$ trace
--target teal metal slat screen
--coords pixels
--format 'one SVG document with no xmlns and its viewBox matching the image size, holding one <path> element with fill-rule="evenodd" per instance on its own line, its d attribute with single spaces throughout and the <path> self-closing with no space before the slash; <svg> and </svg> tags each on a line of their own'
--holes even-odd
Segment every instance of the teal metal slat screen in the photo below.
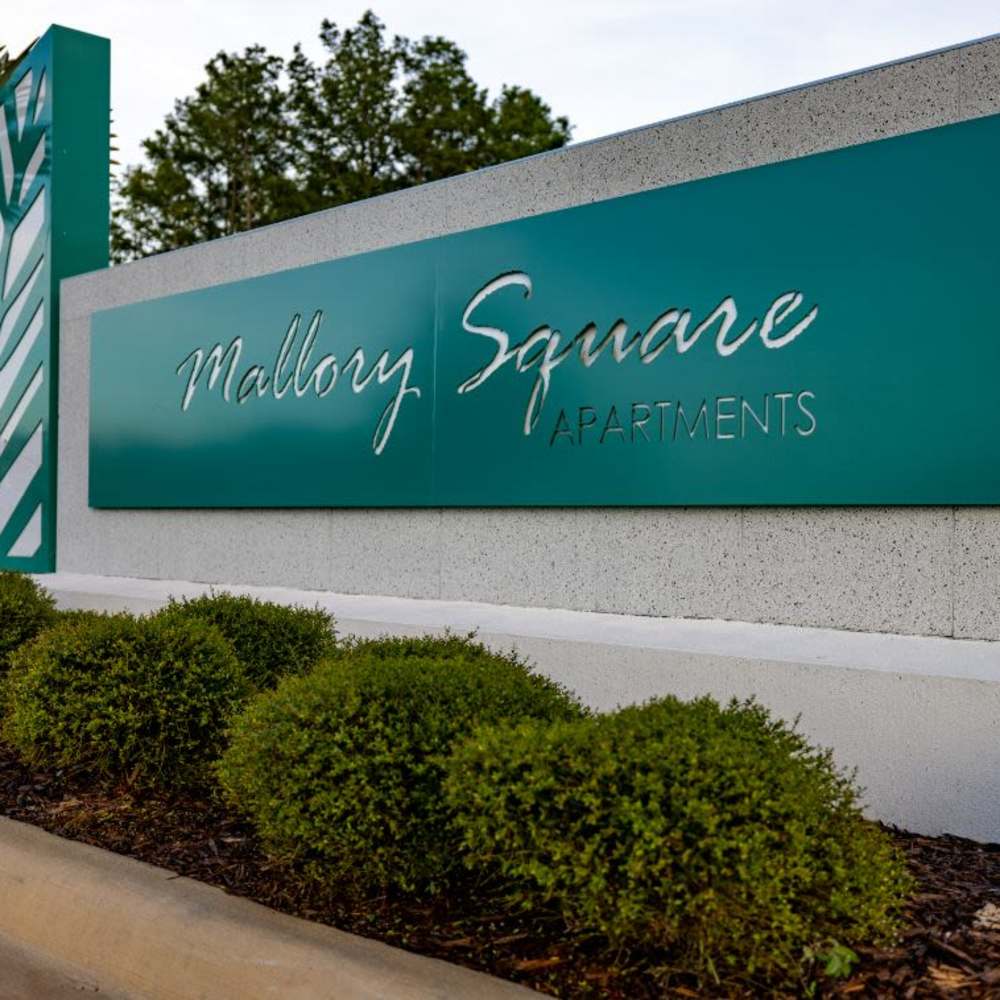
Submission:
<svg viewBox="0 0 1000 1000">
<path fill-rule="evenodd" d="M 74 274 L 108 265 L 109 80 L 109 45 L 107 40 L 54 26 L 37 42 L 0 91 L 0 568 L 39 572 L 55 568 L 56 441 L 59 280 Z"/>
</svg>

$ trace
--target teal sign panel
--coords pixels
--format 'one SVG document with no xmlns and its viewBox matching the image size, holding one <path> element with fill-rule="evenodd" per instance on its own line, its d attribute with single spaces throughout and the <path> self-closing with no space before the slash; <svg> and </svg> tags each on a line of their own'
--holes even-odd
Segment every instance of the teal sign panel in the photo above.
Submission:
<svg viewBox="0 0 1000 1000">
<path fill-rule="evenodd" d="M 55 568 L 56 443 L 59 283 L 62 278 L 108 264 L 109 90 L 109 48 L 107 40 L 54 26 L 37 42 L 0 91 L 0 568 L 44 573 Z"/>
<path fill-rule="evenodd" d="M 101 312 L 93 316 L 91 358 L 90 503 L 98 507 L 231 507 L 834 504 L 1000 504 L 1000 318 L 998 314 L 1000 117 L 994 116 Z"/>
</svg>

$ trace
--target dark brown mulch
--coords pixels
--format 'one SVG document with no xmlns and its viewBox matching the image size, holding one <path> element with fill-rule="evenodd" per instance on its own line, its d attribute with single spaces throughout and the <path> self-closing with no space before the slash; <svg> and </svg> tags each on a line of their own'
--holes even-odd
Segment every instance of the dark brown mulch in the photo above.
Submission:
<svg viewBox="0 0 1000 1000">
<path fill-rule="evenodd" d="M 347 899 L 343 890 L 324 889 L 265 856 L 250 829 L 210 798 L 140 794 L 126 788 L 106 789 L 60 772 L 25 768 L 7 748 L 0 744 L 0 813 L 41 827 L 59 835 L 125 854 L 222 888 L 280 910 L 508 978 L 555 996 L 626 998 L 774 995 L 763 987 L 743 993 L 707 992 L 688 979 L 650 968 L 648 960 L 608 954 L 598 941 L 568 941 L 553 913 L 512 914 L 491 886 L 479 884 L 423 904 L 403 898 Z M 861 961 L 852 977 L 817 990 L 816 996 L 871 998 L 1000 998 L 1000 845 L 983 845 L 953 837 L 928 838 L 893 830 L 891 834 L 906 854 L 918 885 L 901 943 L 891 950 L 860 949 Z"/>
</svg>

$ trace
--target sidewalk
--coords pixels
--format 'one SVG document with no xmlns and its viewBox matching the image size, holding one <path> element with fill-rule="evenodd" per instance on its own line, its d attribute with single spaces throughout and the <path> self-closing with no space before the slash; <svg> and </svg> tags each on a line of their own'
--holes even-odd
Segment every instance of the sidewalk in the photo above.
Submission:
<svg viewBox="0 0 1000 1000">
<path fill-rule="evenodd" d="M 525 1000 L 535 995 L 527 988 L 476 971 L 280 913 L 199 882 L 117 854 L 54 836 L 41 829 L 0 816 L 0 941 L 15 944 L 9 959 L 13 971 L 0 986 L 0 1000 L 36 1000 L 94 995 L 97 982 L 106 990 L 98 996 L 133 996 L 151 1000 L 434 1000 Z M 39 961 L 40 953 L 66 965 Z"/>
<path fill-rule="evenodd" d="M 124 994 L 110 992 L 100 989 L 93 977 L 83 973 L 78 973 L 18 946 L 0 936 L 0 1000 L 78 1000 L 82 997 L 98 996 L 107 1000 L 127 1000 Z"/>
</svg>

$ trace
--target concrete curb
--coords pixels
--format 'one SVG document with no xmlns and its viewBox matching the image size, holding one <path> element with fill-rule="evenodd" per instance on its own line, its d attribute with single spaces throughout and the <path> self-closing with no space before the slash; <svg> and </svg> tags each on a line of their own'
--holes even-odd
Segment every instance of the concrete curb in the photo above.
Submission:
<svg viewBox="0 0 1000 1000">
<path fill-rule="evenodd" d="M 0 937 L 91 974 L 103 988 L 150 1000 L 264 1000 L 373 1000 L 380 997 L 396 1000 L 503 1000 L 536 995 L 523 987 L 435 959 L 415 955 L 341 931 L 277 913 L 255 903 L 227 895 L 223 891 L 131 859 L 57 837 L 30 826 L 0 816 Z"/>
</svg>

